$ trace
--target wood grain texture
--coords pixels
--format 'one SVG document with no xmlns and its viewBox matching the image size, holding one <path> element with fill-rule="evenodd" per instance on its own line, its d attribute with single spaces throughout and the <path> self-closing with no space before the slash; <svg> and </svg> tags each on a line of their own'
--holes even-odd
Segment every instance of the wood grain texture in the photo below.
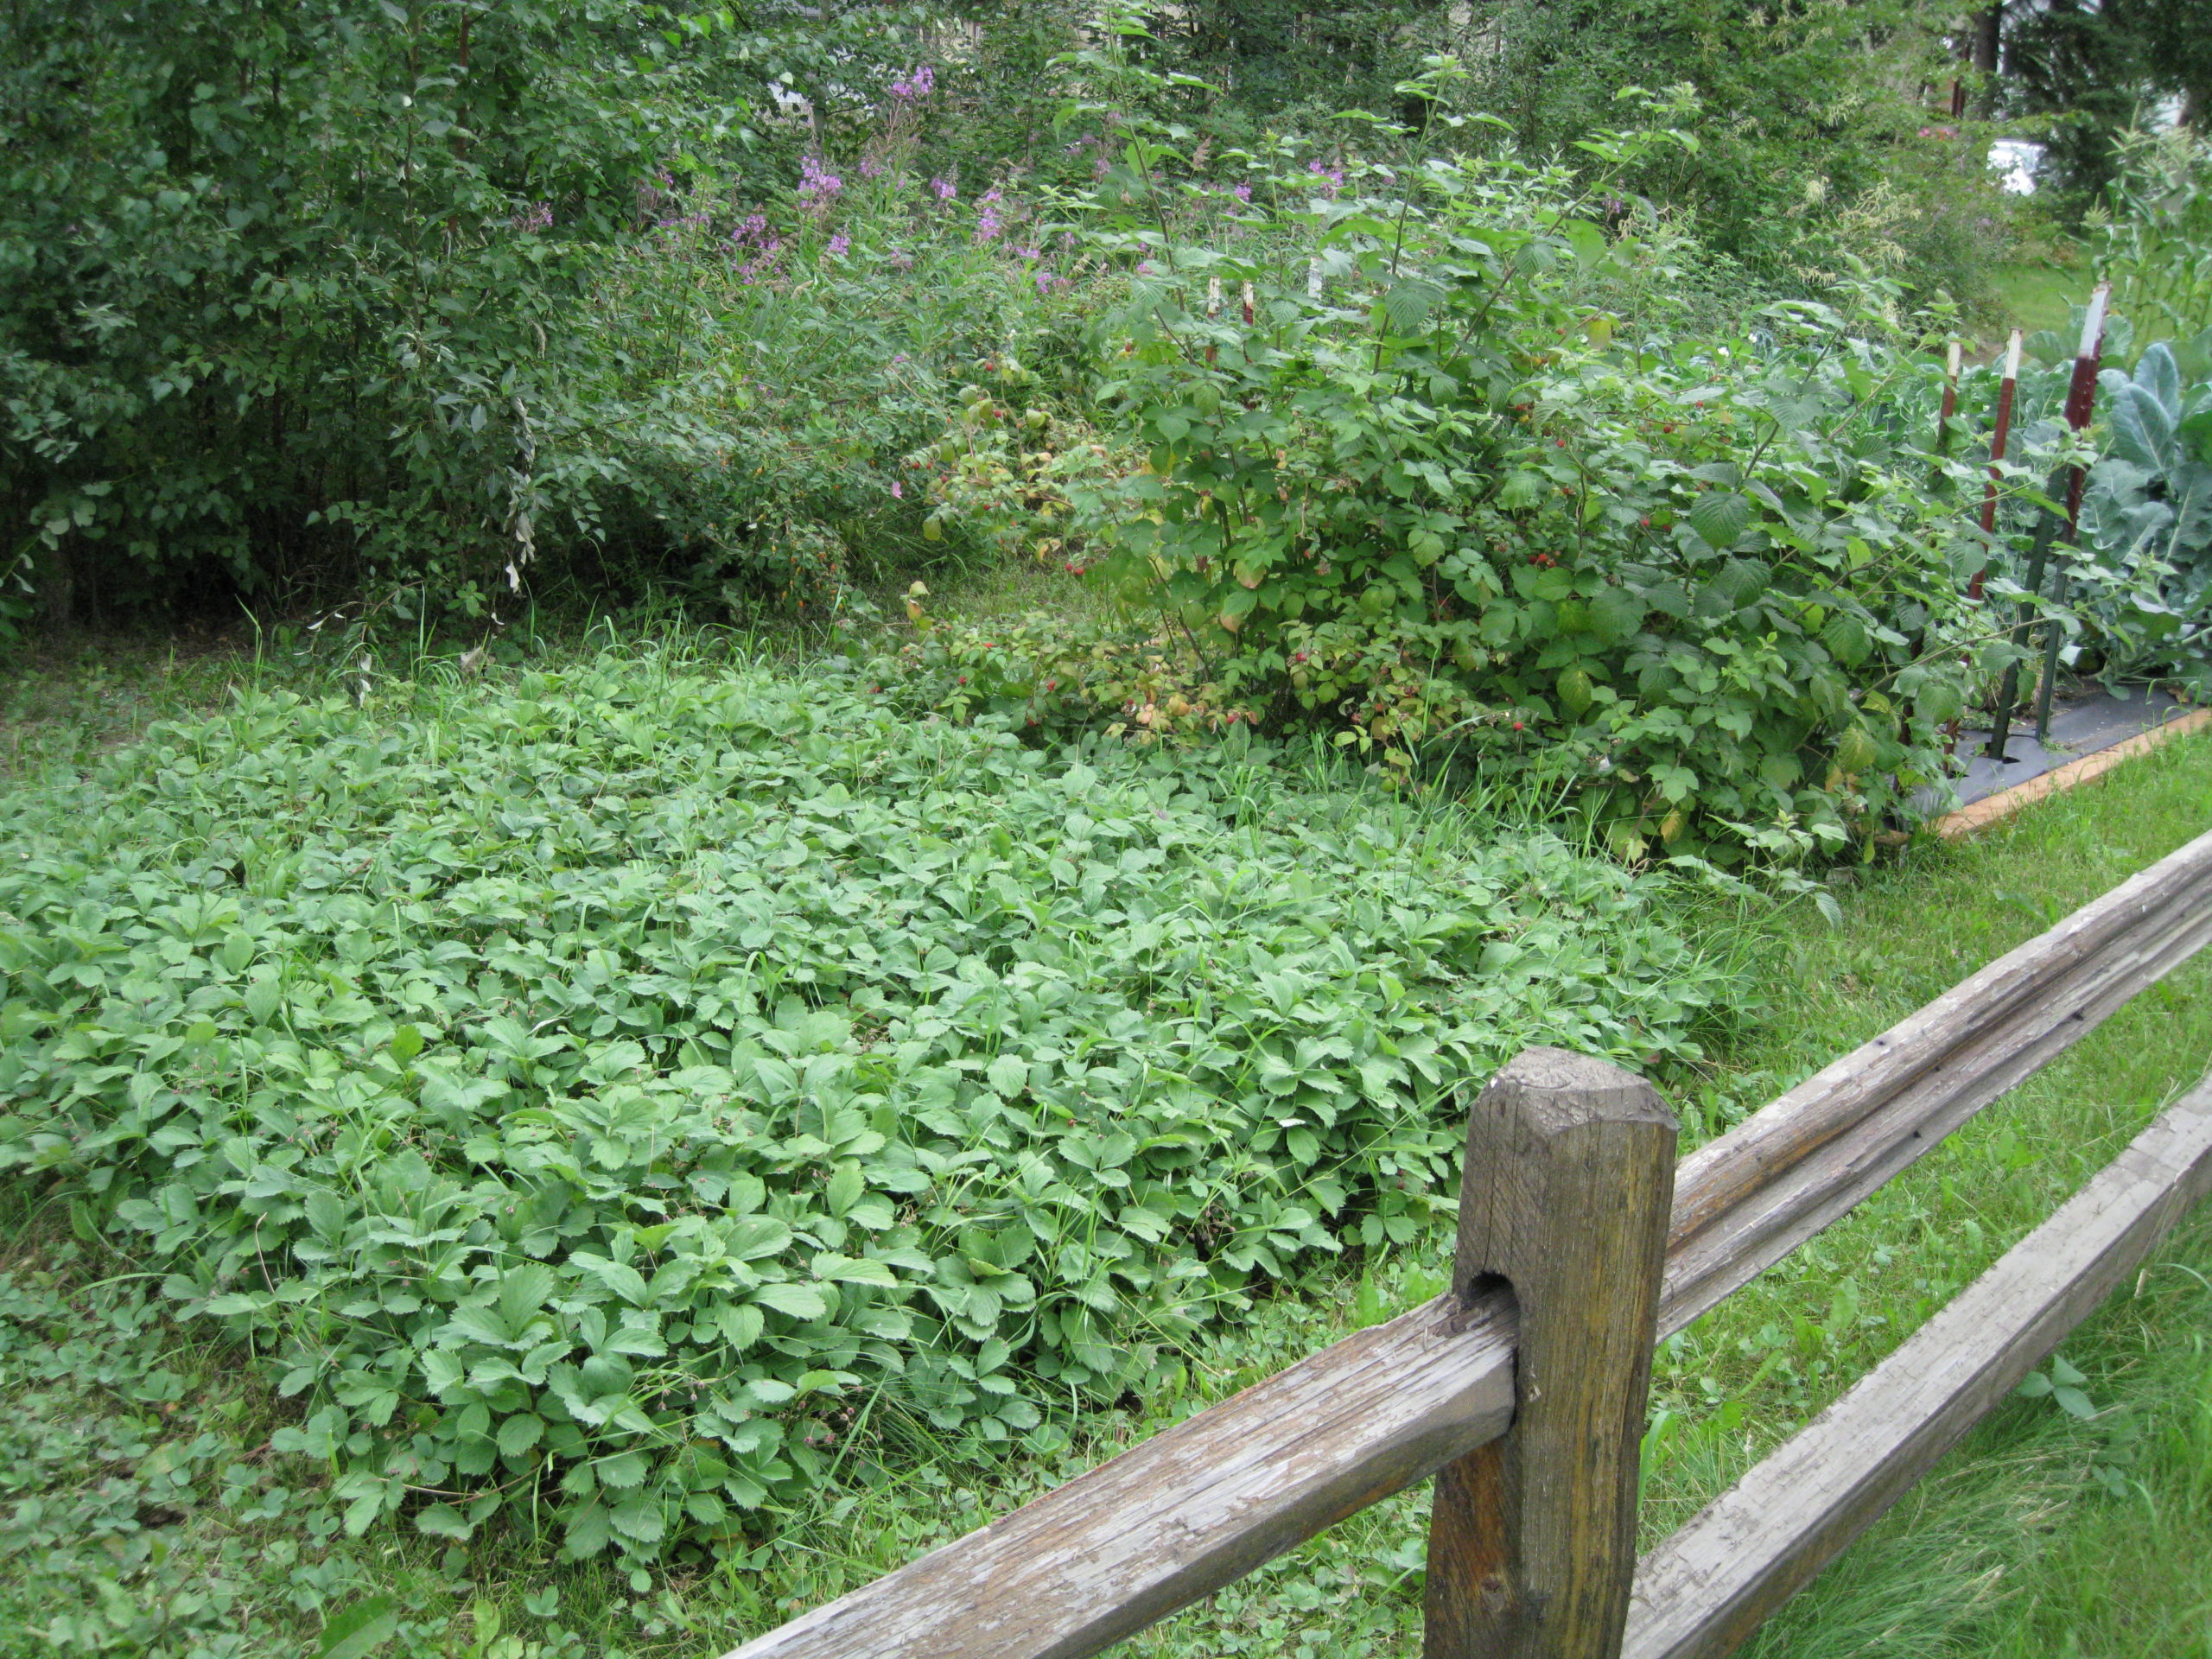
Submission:
<svg viewBox="0 0 2212 1659">
<path fill-rule="evenodd" d="M 1631 1659 L 1707 1659 L 1730 1652 L 1903 1494 L 2131 1271 L 2190 1206 L 2212 1189 L 2212 1084 L 2203 1084 L 2162 1116 L 2111 1165 L 1815 1421 L 1646 1558 L 1638 1574 L 1625 1653 Z"/>
<path fill-rule="evenodd" d="M 734 1659 L 1058 1659 L 1093 1653 L 1237 1578 L 1326 1526 L 1409 1485 L 1503 1432 L 1512 1414 L 1515 1326 L 1510 1296 L 1494 1292 L 1467 1304 L 1449 1292 L 1418 1309 L 1346 1339 L 1132 1449 L 1016 1511 L 739 1649 Z"/>
<path fill-rule="evenodd" d="M 1470 1298 L 1503 1279 L 1517 1303 L 1516 1415 L 1507 1435 L 1443 1470 L 1434 1495 L 1425 1592 L 1426 1659 L 1611 1659 L 1618 1653 L 1634 1573 L 1637 1468 L 1674 1171 L 1676 1123 L 1649 1083 L 1605 1062 L 1550 1047 L 1526 1050 L 1499 1071 L 1471 1107 L 1454 1275 L 1455 1290 Z"/>
<path fill-rule="evenodd" d="M 1684 1160 L 1678 1171 L 1659 1334 L 1671 1334 L 1854 1207 L 1987 1104 L 2080 1039 L 2136 994 L 2212 940 L 2212 833 L 2200 837 L 1988 966 Z"/>
</svg>

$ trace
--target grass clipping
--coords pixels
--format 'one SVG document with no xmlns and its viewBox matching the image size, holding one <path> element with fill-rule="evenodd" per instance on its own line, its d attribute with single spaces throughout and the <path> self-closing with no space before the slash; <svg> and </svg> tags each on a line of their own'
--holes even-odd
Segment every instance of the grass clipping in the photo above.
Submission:
<svg viewBox="0 0 2212 1659">
<path fill-rule="evenodd" d="M 163 727 L 88 774 L 21 785 L 0 799 L 0 1165 L 68 1198 L 75 1225 L 160 1272 L 181 1317 L 219 1321 L 300 1409 L 276 1446 L 329 1462 L 349 1531 L 401 1513 L 427 1534 L 464 1539 L 502 1510 L 559 1525 L 569 1553 L 663 1559 L 758 1532 L 811 1490 L 916 1452 L 1058 1443 L 1070 1412 L 1139 1382 L 1170 1345 L 1343 1247 L 1402 1243 L 1450 1205 L 1465 1087 L 1523 1044 L 1545 1040 L 1634 1061 L 1679 1054 L 1725 987 L 1653 911 L 1650 887 L 1539 832 L 1479 837 L 1463 822 L 1236 747 L 1169 762 L 1109 747 L 1042 753 L 995 728 L 914 721 L 834 683 L 750 667 L 716 673 L 616 658 L 379 705 L 250 695 L 223 718 Z"/>
</svg>

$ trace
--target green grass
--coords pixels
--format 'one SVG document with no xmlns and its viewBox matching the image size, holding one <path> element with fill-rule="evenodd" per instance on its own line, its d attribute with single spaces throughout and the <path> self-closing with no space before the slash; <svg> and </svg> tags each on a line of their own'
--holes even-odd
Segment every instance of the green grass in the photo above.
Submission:
<svg viewBox="0 0 2212 1659">
<path fill-rule="evenodd" d="M 0 780 L 30 776 L 50 764 L 82 765 L 108 748 L 134 738 L 151 721 L 218 706 L 230 684 L 254 671 L 250 635 L 210 633 L 195 638 L 181 635 L 157 642 L 141 637 L 81 636 L 29 649 L 10 662 L 0 680 Z"/>
<path fill-rule="evenodd" d="M 1255 1307 L 1243 1325 L 1205 1334 L 1067 1450 L 982 1467 L 943 1451 L 855 1484 L 711 1570 L 657 1579 L 556 1562 L 552 1542 L 508 1529 L 464 1551 L 389 1530 L 345 1539 L 296 1461 L 269 1457 L 268 1436 L 291 1416 L 221 1345 L 171 1324 L 130 1266 L 72 1236 L 66 1205 L 21 1182 L 9 1195 L 0 1313 L 0 1653 L 277 1654 L 310 1648 L 332 1611 L 366 1607 L 391 1626 L 385 1653 L 538 1659 L 574 1652 L 695 1659 L 851 1587 L 1363 1324 L 1434 1292 L 1447 1243 L 1438 1233 Z M 1755 1649 L 1766 1659 L 1853 1655 L 2204 1655 L 2212 1589 L 2212 1225 L 2200 1219 L 2063 1347 L 2101 1414 L 2085 1425 L 2042 1402 L 2012 1402 L 1777 1622 Z M 2148 994 L 1825 1236 L 1669 1344 L 1656 1370 L 1656 1402 L 1675 1414 L 1649 1467 L 1646 1530 L 1670 1529 L 1837 1394 L 2090 1174 L 2212 1059 L 2212 977 L 2199 962 Z M 1663 1078 L 1692 1140 L 1710 1135 L 2212 823 L 2212 738 L 2180 741 L 1959 849 L 1925 848 L 1840 892 L 1845 920 L 1832 930 L 1802 903 L 1777 916 L 1706 915 L 1713 942 L 1754 964 L 1776 995 L 1713 1065 Z M 1396 1655 L 1416 1651 L 1424 1492 L 1382 1503 L 1130 1645 L 1145 1655 Z M 74 696 L 67 664 L 0 689 L 16 757 L 72 761 L 111 744 L 143 714 L 219 692 L 205 673 L 161 675 L 107 662 L 97 701 Z"/>
<path fill-rule="evenodd" d="M 2212 1361 L 2203 1340 L 2212 1321 L 2212 1217 L 2199 1217 L 2059 1351 L 2082 1372 L 2100 1415 L 2082 1424 L 2044 1402 L 2012 1402 L 1995 1414 L 1899 1510 L 1793 1605 L 1752 1650 L 1765 1659 L 1874 1655 L 2206 1655 L 2212 1586 Z M 2212 965 L 2200 958 L 2152 990 L 1794 1260 L 1690 1331 L 1662 1364 L 1661 1388 L 1678 1399 L 1737 1398 L 1745 1404 L 1743 1425 L 1675 1462 L 1649 1523 L 1668 1526 L 1847 1382 L 2105 1163 L 2160 1109 L 2212 1067 Z M 1967 971 L 2212 825 L 2212 741 L 2200 735 L 2129 764 L 2104 785 L 2059 798 L 1935 861 L 1872 883 L 1833 938 L 1807 940 L 1787 977 L 1801 997 L 1791 1024 L 1734 1058 L 1721 1083 L 1783 1081 L 1884 1027 Z M 1787 1357 L 1754 1389 L 1749 1376 L 1779 1348 Z M 1834 1318 L 1845 1284 L 1857 1292 L 1853 1319 Z M 1808 1340 L 1800 1320 L 1844 1329 Z"/>
<path fill-rule="evenodd" d="M 2003 265 L 1993 270 L 1990 276 L 2005 315 L 2005 323 L 1979 340 L 1979 350 L 1988 356 L 2002 352 L 2006 330 L 2015 326 L 2031 334 L 2047 329 L 2069 336 L 2075 330 L 2074 309 L 2086 304 L 2097 279 L 2087 260 L 2068 266 L 2047 261 Z M 2172 327 L 2152 317 L 2129 317 L 2137 332 L 2131 336 L 2129 357 L 2158 340 L 2172 338 Z"/>
<path fill-rule="evenodd" d="M 2017 327 L 2031 333 L 2043 329 L 2065 330 L 2069 324 L 2073 307 L 2085 302 L 2094 280 L 2085 265 L 2068 269 L 2042 262 L 1998 266 L 1990 275 L 2006 315 L 2006 327 Z M 1993 349 L 2002 348 L 2002 331 L 1991 341 L 1983 342 Z"/>
</svg>

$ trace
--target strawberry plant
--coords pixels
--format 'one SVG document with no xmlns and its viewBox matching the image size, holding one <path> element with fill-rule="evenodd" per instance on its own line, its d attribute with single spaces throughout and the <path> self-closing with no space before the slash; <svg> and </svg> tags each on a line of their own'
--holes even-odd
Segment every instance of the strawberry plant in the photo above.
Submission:
<svg viewBox="0 0 2212 1659">
<path fill-rule="evenodd" d="M 816 1486 L 884 1463 L 917 1434 L 957 1447 L 1053 1443 L 1069 1410 L 1144 1382 L 1160 1344 L 1228 1316 L 1347 1245 L 1402 1244 L 1450 1209 L 1465 1090 L 1520 1046 L 1549 1040 L 1644 1065 L 1683 1056 L 1727 986 L 1654 912 L 1655 886 L 1539 833 L 1478 832 L 1369 788 L 1300 774 L 1245 741 L 1176 762 L 1109 741 L 1026 748 L 998 718 L 917 721 L 847 679 L 677 670 L 648 656 L 383 702 L 250 695 L 222 717 L 166 726 L 89 772 L 0 795 L 0 1166 L 67 1200 L 77 1229 L 137 1258 L 181 1318 L 219 1326 L 298 1406 L 276 1448 L 327 1463 L 348 1530 L 391 1517 L 456 1540 L 503 1515 L 556 1522 L 568 1552 L 650 1560 L 760 1534 Z"/>
</svg>

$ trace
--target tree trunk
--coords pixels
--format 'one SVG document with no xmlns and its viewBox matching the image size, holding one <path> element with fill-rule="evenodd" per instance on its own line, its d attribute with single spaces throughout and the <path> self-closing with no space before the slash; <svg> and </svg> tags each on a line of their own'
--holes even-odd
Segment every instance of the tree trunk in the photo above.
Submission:
<svg viewBox="0 0 2212 1659">
<path fill-rule="evenodd" d="M 1974 17 L 1971 57 L 1972 67 L 1983 75 L 1994 76 L 1999 71 L 2002 43 L 2003 0 L 1999 0 Z"/>
<path fill-rule="evenodd" d="M 52 635 L 69 632 L 78 621 L 77 564 L 68 539 L 56 544 L 42 545 L 32 555 L 30 579 L 35 591 L 35 613 L 41 630 Z"/>
</svg>

